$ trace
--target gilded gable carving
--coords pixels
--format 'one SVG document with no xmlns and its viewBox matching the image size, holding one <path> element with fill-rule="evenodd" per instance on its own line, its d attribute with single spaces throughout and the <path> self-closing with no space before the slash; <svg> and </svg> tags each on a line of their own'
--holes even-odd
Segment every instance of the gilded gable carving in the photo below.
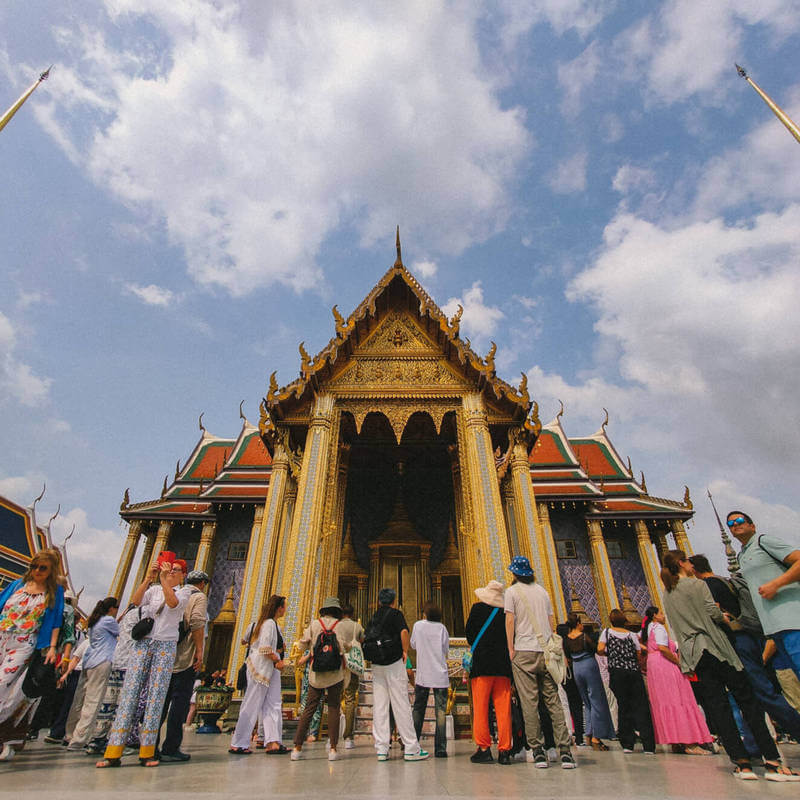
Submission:
<svg viewBox="0 0 800 800">
<path fill-rule="evenodd" d="M 439 348 L 429 340 L 407 315 L 401 312 L 395 311 L 389 314 L 363 344 L 356 349 L 356 355 L 378 354 L 385 355 L 399 353 L 421 353 L 434 351 L 439 352 Z"/>
<path fill-rule="evenodd" d="M 371 387 L 376 389 L 393 388 L 403 388 L 416 389 L 424 387 L 464 387 L 468 384 L 456 374 L 444 359 L 429 357 L 391 358 L 385 357 L 357 358 L 348 366 L 328 385 L 340 389 L 350 387 Z"/>
</svg>

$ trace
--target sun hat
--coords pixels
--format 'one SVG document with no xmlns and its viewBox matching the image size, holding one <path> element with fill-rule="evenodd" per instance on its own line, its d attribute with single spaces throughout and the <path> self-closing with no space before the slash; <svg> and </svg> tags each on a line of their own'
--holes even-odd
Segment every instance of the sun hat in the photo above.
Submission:
<svg viewBox="0 0 800 800">
<path fill-rule="evenodd" d="M 515 556 L 512 560 L 508 568 L 511 573 L 518 577 L 534 577 L 534 572 L 527 557 L 521 556 Z"/>
<path fill-rule="evenodd" d="M 320 607 L 321 609 L 325 609 L 334 608 L 341 610 L 341 605 L 340 601 L 337 597 L 329 596 L 324 599 Z"/>
<path fill-rule="evenodd" d="M 473 591 L 480 601 L 494 607 L 501 608 L 504 606 L 504 584 L 496 580 L 492 580 L 484 587 L 477 588 Z"/>
</svg>

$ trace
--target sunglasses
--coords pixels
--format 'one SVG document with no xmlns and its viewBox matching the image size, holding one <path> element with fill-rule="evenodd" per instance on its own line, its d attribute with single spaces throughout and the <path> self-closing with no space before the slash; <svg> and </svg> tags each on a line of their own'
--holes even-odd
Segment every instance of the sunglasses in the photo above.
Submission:
<svg viewBox="0 0 800 800">
<path fill-rule="evenodd" d="M 727 520 L 727 525 L 730 529 L 736 525 L 743 524 L 747 521 L 741 516 L 735 518 Z"/>
<path fill-rule="evenodd" d="M 32 571 L 40 572 L 45 571 L 49 571 L 50 566 L 46 564 L 36 564 L 31 567 Z"/>
</svg>

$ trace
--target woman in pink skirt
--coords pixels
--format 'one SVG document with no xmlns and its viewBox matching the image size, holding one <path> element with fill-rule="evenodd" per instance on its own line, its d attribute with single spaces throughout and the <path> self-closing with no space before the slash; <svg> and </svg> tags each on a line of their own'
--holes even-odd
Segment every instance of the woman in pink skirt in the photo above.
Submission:
<svg viewBox="0 0 800 800">
<path fill-rule="evenodd" d="M 711 755 L 711 752 L 698 745 L 702 743 L 710 743 L 712 738 L 702 713 L 696 702 L 690 683 L 679 669 L 676 643 L 670 640 L 664 626 L 665 618 L 664 613 L 653 605 L 647 609 L 642 628 L 641 639 L 647 650 L 647 686 L 656 743 L 672 745 L 673 752 L 683 752 L 693 755 Z"/>
</svg>

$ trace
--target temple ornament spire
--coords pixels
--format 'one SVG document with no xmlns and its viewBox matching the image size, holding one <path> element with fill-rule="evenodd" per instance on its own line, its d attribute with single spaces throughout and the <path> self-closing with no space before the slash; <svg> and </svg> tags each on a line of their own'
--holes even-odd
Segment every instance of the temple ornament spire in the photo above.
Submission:
<svg viewBox="0 0 800 800">
<path fill-rule="evenodd" d="M 52 64 L 48 69 L 41 73 L 39 77 L 0 118 L 0 132 L 6 126 L 28 98 L 42 82 L 48 78 Z"/>
<path fill-rule="evenodd" d="M 768 106 L 799 143 L 800 141 L 800 128 L 749 76 L 744 68 L 737 64 L 735 64 L 738 74 L 748 82 L 751 86 L 761 97 Z"/>
<path fill-rule="evenodd" d="M 401 250 L 401 246 L 399 232 L 399 224 L 396 230 L 396 245 L 397 257 L 395 262 L 393 266 L 397 268 L 403 268 L 404 266 L 402 261 Z"/>
</svg>

